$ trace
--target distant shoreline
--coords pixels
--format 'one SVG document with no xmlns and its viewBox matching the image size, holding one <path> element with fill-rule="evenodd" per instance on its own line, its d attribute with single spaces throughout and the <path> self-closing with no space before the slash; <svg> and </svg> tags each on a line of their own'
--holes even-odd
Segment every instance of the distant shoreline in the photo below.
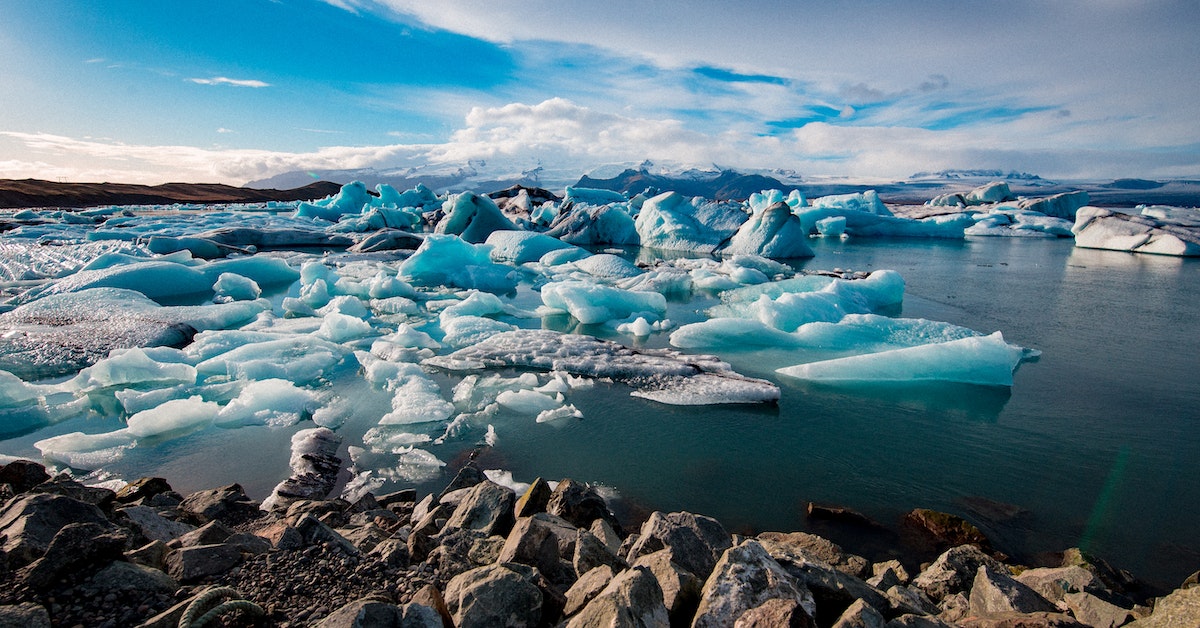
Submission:
<svg viewBox="0 0 1200 628">
<path fill-rule="evenodd" d="M 286 190 L 241 188 L 222 184 L 171 183 L 154 186 L 114 183 L 64 183 L 34 179 L 0 180 L 0 208 L 11 209 L 50 208 L 82 208 L 113 205 L 127 205 L 197 203 L 225 204 L 230 203 L 282 202 L 319 199 L 337 193 L 341 186 L 335 183 L 320 181 L 298 188 Z"/>
</svg>

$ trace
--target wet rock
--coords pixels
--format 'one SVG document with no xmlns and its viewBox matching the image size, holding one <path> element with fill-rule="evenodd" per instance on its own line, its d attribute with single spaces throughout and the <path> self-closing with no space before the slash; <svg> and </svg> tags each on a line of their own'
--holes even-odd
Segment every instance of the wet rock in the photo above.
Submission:
<svg viewBox="0 0 1200 628">
<path fill-rule="evenodd" d="M 1149 616 L 1127 625 L 1131 628 L 1183 628 L 1196 626 L 1196 618 L 1200 617 L 1200 587 L 1193 586 L 1185 589 L 1178 589 L 1170 594 L 1155 601 L 1153 613 Z"/>
<path fill-rule="evenodd" d="M 137 591 L 167 594 L 176 591 L 179 587 L 178 583 L 162 570 L 124 561 L 116 561 L 96 573 L 91 580 L 93 586 L 102 591 Z"/>
<path fill-rule="evenodd" d="M 594 488 L 570 479 L 563 479 L 557 486 L 547 502 L 546 511 L 567 521 L 572 525 L 579 528 L 588 528 L 594 520 L 601 518 L 608 522 L 615 529 L 619 528 L 615 517 L 604 500 Z"/>
<path fill-rule="evenodd" d="M 50 476 L 42 464 L 28 460 L 16 460 L 0 467 L 0 484 L 7 484 L 11 486 L 14 494 L 18 494 L 27 492 L 34 487 L 50 479 Z"/>
<path fill-rule="evenodd" d="M 179 506 L 179 510 L 202 524 L 219 519 L 229 524 L 238 523 L 261 515 L 258 505 L 250 499 L 239 484 L 232 484 L 227 486 L 193 493 L 185 498 Z"/>
<path fill-rule="evenodd" d="M 990 549 L 990 543 L 984 534 L 975 526 L 961 517 L 947 513 L 926 509 L 915 509 L 904 516 L 904 524 L 909 527 L 928 536 L 934 543 L 944 546 L 958 546 L 968 544 L 975 544 L 986 550 Z"/>
<path fill-rule="evenodd" d="M 664 514 L 660 512 L 654 512 L 641 528 L 639 538 L 630 548 L 627 559 L 632 561 L 641 556 L 664 549 L 670 549 L 675 562 L 701 579 L 707 578 L 722 553 L 732 546 L 732 538 L 715 519 L 686 512 Z"/>
<path fill-rule="evenodd" d="M 234 547 L 222 544 L 204 545 L 182 548 L 170 553 L 166 558 L 167 570 L 170 576 L 181 582 L 192 582 L 208 577 L 223 574 L 242 561 L 242 554 Z"/>
<path fill-rule="evenodd" d="M 648 568 L 634 567 L 614 577 L 601 592 L 567 623 L 567 628 L 581 628 L 589 626 L 639 627 L 652 628 L 657 627 L 666 628 L 670 625 L 668 613 L 657 581 Z"/>
<path fill-rule="evenodd" d="M 173 491 L 166 479 L 157 477 L 143 477 L 126 485 L 116 492 L 115 500 L 122 504 L 130 504 L 159 494 Z"/>
<path fill-rule="evenodd" d="M 502 564 L 494 564 L 470 570 L 453 577 L 446 586 L 445 597 L 447 607 L 457 626 L 509 626 L 515 628 L 527 626 L 537 626 L 541 618 L 542 593 L 536 586 L 516 571 Z"/>
<path fill-rule="evenodd" d="M 931 599 L 938 601 L 948 595 L 961 592 L 968 594 L 980 566 L 984 564 L 997 571 L 1005 569 L 1002 564 L 973 545 L 964 545 L 947 550 L 913 580 L 913 584 L 927 594 Z"/>
<path fill-rule="evenodd" d="M 862 600 L 855 600 L 841 615 L 831 628 L 884 628 L 886 619 L 878 611 Z"/>
<path fill-rule="evenodd" d="M 145 539 L 152 541 L 170 542 L 196 529 L 193 525 L 169 519 L 163 516 L 156 509 L 143 505 L 137 505 L 120 508 L 115 512 L 118 518 L 127 522 L 129 528 Z"/>
<path fill-rule="evenodd" d="M 515 520 L 513 515 L 515 496 L 513 492 L 490 481 L 483 481 L 471 488 L 446 522 L 445 529 L 466 529 L 477 530 L 487 535 L 507 535 L 512 528 Z"/>
<path fill-rule="evenodd" d="M 0 549 L 6 554 L 10 568 L 24 566 L 44 554 L 55 535 L 65 526 L 72 523 L 92 523 L 108 529 L 112 526 L 97 506 L 59 495 L 47 494 L 24 494 L 9 500 L 0 511 L 0 538 L 4 539 Z"/>
<path fill-rule="evenodd" d="M 45 607 L 35 603 L 29 602 L 13 605 L 0 605 L 0 628 L 51 628 L 50 616 Z"/>
<path fill-rule="evenodd" d="M 879 525 L 875 522 L 858 512 L 848 508 L 835 506 L 824 506 L 808 501 L 806 508 L 806 515 L 811 519 L 826 520 L 867 527 L 874 527 Z"/>
<path fill-rule="evenodd" d="M 971 614 L 982 615 L 1009 612 L 1025 613 L 1044 612 L 1054 612 L 1058 610 L 1054 604 L 1029 587 L 1015 580 L 1008 572 L 1006 568 L 997 569 L 985 564 L 979 567 L 969 595 Z"/>
<path fill-rule="evenodd" d="M 664 549 L 638 558 L 634 565 L 648 568 L 656 579 L 662 592 L 664 604 L 667 608 L 671 624 L 675 626 L 689 624 L 699 604 L 704 583 L 693 574 L 671 560 L 671 550 Z"/>
<path fill-rule="evenodd" d="M 616 572 L 609 566 L 603 565 L 595 568 L 580 576 L 578 580 L 565 593 L 566 600 L 563 611 L 565 616 L 573 615 L 583 608 L 610 583 Z"/>
<path fill-rule="evenodd" d="M 1130 610 L 1116 605 L 1087 592 L 1073 592 L 1065 594 L 1063 601 L 1074 617 L 1084 624 L 1098 628 L 1114 628 L 1125 625 L 1134 618 Z"/>
<path fill-rule="evenodd" d="M 537 477 L 525 492 L 517 501 L 515 507 L 515 516 L 518 518 L 531 516 L 535 514 L 545 512 L 548 503 L 553 491 L 542 477 Z"/>
<path fill-rule="evenodd" d="M 51 540 L 44 555 L 23 570 L 17 577 L 33 588 L 44 588 L 66 572 L 77 572 L 121 558 L 126 547 L 127 539 L 124 535 L 109 528 L 93 523 L 72 523 L 63 527 Z"/>
<path fill-rule="evenodd" d="M 777 598 L 796 601 L 810 617 L 815 616 L 816 608 L 812 594 L 789 575 L 756 540 L 748 540 L 726 550 L 712 571 L 704 586 L 699 607 L 693 620 L 693 628 L 731 625 L 748 610 L 759 606 L 769 599 Z"/>
</svg>

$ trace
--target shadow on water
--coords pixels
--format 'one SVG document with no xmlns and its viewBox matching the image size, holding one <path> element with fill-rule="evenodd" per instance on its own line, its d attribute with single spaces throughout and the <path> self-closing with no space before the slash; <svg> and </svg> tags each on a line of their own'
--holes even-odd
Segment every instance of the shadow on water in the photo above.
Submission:
<svg viewBox="0 0 1200 628">
<path fill-rule="evenodd" d="M 917 382 L 857 383 L 841 385 L 825 383 L 797 382 L 787 387 L 805 395 L 834 398 L 849 404 L 896 408 L 906 414 L 934 415 L 969 422 L 995 423 L 1013 394 L 1008 387 L 984 386 L 946 382 Z"/>
</svg>

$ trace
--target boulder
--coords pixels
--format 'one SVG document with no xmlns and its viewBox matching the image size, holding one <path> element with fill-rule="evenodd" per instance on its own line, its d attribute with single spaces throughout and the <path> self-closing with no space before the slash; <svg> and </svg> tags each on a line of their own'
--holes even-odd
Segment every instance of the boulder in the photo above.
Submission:
<svg viewBox="0 0 1200 628">
<path fill-rule="evenodd" d="M 51 628 L 50 616 L 45 607 L 35 603 L 28 602 L 14 605 L 0 605 L 0 628 Z"/>
<path fill-rule="evenodd" d="M 990 550 L 990 544 L 986 536 L 974 525 L 959 516 L 928 509 L 915 509 L 904 516 L 904 522 L 906 526 L 927 536 L 937 545 L 951 547 L 968 544 L 975 544 L 986 550 Z"/>
<path fill-rule="evenodd" d="M 1073 616 L 1084 624 L 1097 628 L 1116 628 L 1124 625 L 1133 619 L 1133 615 L 1129 609 L 1123 608 L 1088 592 L 1074 592 L 1065 594 L 1063 600 Z"/>
<path fill-rule="evenodd" d="M 817 602 L 819 614 L 814 617 L 821 624 L 831 624 L 840 614 L 856 600 L 862 599 L 885 615 L 893 616 L 918 610 L 897 604 L 882 592 L 873 588 L 858 578 L 844 573 L 809 555 L 803 547 L 794 545 L 789 542 L 792 538 L 788 535 L 773 536 L 768 535 L 758 540 L 770 554 L 795 580 L 809 591 Z"/>
<path fill-rule="evenodd" d="M 1087 592 L 1095 594 L 1105 592 L 1105 587 L 1099 578 L 1091 572 L 1077 565 L 1070 565 L 1065 567 L 1047 568 L 1037 568 L 1025 570 L 1014 578 L 1018 581 L 1028 586 L 1052 602 L 1061 602 L 1068 593 Z"/>
<path fill-rule="evenodd" d="M 593 626 L 666 628 L 670 626 L 668 612 L 663 602 L 662 592 L 654 576 L 645 567 L 634 567 L 615 576 L 603 590 L 567 623 L 567 628 L 581 628 Z"/>
<path fill-rule="evenodd" d="M 1193 586 L 1185 589 L 1178 589 L 1167 596 L 1156 599 L 1153 612 L 1150 616 L 1128 624 L 1129 628 L 1190 628 L 1196 626 L 1196 620 L 1200 615 L 1200 587 Z"/>
<path fill-rule="evenodd" d="M 93 586 L 100 590 L 108 592 L 115 591 L 140 591 L 164 594 L 173 594 L 179 587 L 178 583 L 168 575 L 159 569 L 124 561 L 116 561 L 96 573 L 91 580 Z"/>
<path fill-rule="evenodd" d="M 507 535 L 515 523 L 513 515 L 515 496 L 511 490 L 489 481 L 484 481 L 472 487 L 447 521 L 444 529 L 468 529 L 481 531 L 486 535 Z"/>
<path fill-rule="evenodd" d="M 703 582 L 693 574 L 671 560 L 671 550 L 664 549 L 638 558 L 634 565 L 647 568 L 655 577 L 662 591 L 663 601 L 667 609 L 672 625 L 685 625 L 689 623 L 699 605 Z"/>
<path fill-rule="evenodd" d="M 179 547 L 187 547 L 223 543 L 234 533 L 229 527 L 219 521 L 212 521 L 179 537 L 171 545 Z"/>
<path fill-rule="evenodd" d="M 165 557 L 172 550 L 163 541 L 152 541 L 144 545 L 135 549 L 125 552 L 126 559 L 137 564 L 157 569 L 162 569 L 165 565 Z"/>
<path fill-rule="evenodd" d="M 656 510 L 643 525 L 638 539 L 630 548 L 626 559 L 633 561 L 641 556 L 664 549 L 671 549 L 673 561 L 699 578 L 708 578 L 721 553 L 732 547 L 732 538 L 715 519 L 686 512 L 664 514 Z"/>
<path fill-rule="evenodd" d="M 562 564 L 558 540 L 550 525 L 538 519 L 528 517 L 520 519 L 509 534 L 500 552 L 499 561 L 509 563 L 518 563 L 536 567 L 539 571 L 552 579 L 566 568 Z"/>
<path fill-rule="evenodd" d="M 1061 613 L 1040 612 L 1030 613 L 1004 612 L 990 615 L 983 617 L 969 617 L 959 621 L 955 625 L 961 628 L 1088 628 L 1086 624 L 1081 623 L 1071 616 Z"/>
<path fill-rule="evenodd" d="M 443 625 L 449 627 L 453 626 L 453 619 L 446 605 L 445 600 L 440 591 L 437 587 L 431 584 L 426 584 L 415 592 L 410 600 L 409 604 L 419 605 L 434 609 L 437 614 L 442 618 Z"/>
<path fill-rule="evenodd" d="M 948 595 L 955 593 L 969 593 L 980 566 L 987 565 L 997 572 L 1005 569 L 1002 564 L 973 545 L 964 545 L 947 550 L 942 554 L 927 568 L 922 571 L 913 581 L 914 586 L 922 590 L 934 601 L 939 601 Z"/>
<path fill-rule="evenodd" d="M 761 605 L 769 599 L 778 598 L 794 601 L 812 618 L 816 613 L 816 606 L 811 592 L 795 581 L 758 541 L 750 539 L 726 550 L 718 561 L 704 585 L 699 606 L 692 624 L 694 628 L 732 625 L 746 612 Z"/>
<path fill-rule="evenodd" d="M 615 530 L 619 528 L 615 517 L 604 500 L 594 488 L 570 479 L 562 479 L 554 490 L 547 503 L 546 512 L 562 518 L 577 528 L 588 528 L 594 520 L 601 518 L 610 523 Z"/>
<path fill-rule="evenodd" d="M 404 612 L 400 606 L 368 598 L 348 603 L 330 614 L 316 625 L 320 628 L 380 628 L 390 626 L 403 626 Z"/>
<path fill-rule="evenodd" d="M 487 536 L 480 531 L 467 529 L 447 529 L 437 538 L 438 544 L 430 552 L 425 562 L 438 572 L 448 577 L 478 567 L 496 563 L 504 544 L 504 538 L 497 536 Z"/>
<path fill-rule="evenodd" d="M 833 625 L 832 628 L 884 628 L 886 619 L 878 611 L 862 600 L 855 600 L 842 614 Z"/>
<path fill-rule="evenodd" d="M 232 484 L 227 486 L 193 493 L 185 498 L 179 506 L 179 510 L 202 524 L 218 519 L 230 523 L 238 523 L 260 515 L 258 504 L 249 499 L 240 484 Z"/>
<path fill-rule="evenodd" d="M 937 618 L 918 614 L 906 614 L 888 621 L 884 628 L 957 628 Z"/>
<path fill-rule="evenodd" d="M 406 568 L 410 563 L 410 556 L 406 540 L 398 538 L 390 538 L 382 540 L 372 548 L 368 553 L 372 558 L 381 562 L 385 565 L 392 568 Z"/>
<path fill-rule="evenodd" d="M 734 624 L 734 628 L 816 628 L 816 624 L 796 600 L 779 598 L 772 598 L 742 614 Z"/>
<path fill-rule="evenodd" d="M 622 541 L 610 524 L 601 518 L 593 521 L 589 531 L 600 540 L 604 543 L 607 548 L 613 553 L 619 555 Z"/>
<path fill-rule="evenodd" d="M 970 610 L 972 614 L 981 615 L 1009 612 L 1025 613 L 1044 612 L 1054 612 L 1058 610 L 1054 604 L 1029 587 L 1017 581 L 1002 567 L 998 569 L 983 563 L 978 569 L 969 594 Z"/>
<path fill-rule="evenodd" d="M 67 474 L 61 474 L 29 489 L 30 493 L 56 494 L 66 496 L 80 501 L 98 506 L 103 510 L 109 510 L 114 501 L 116 495 L 112 490 L 100 487 L 88 487 L 77 481 Z"/>
<path fill-rule="evenodd" d="M 573 615 L 583 608 L 602 591 L 604 590 L 614 577 L 615 573 L 612 568 L 606 565 L 602 565 L 580 576 L 578 580 L 565 593 L 566 601 L 563 612 L 566 617 Z"/>
<path fill-rule="evenodd" d="M 17 577 L 33 588 L 44 588 L 56 580 L 65 572 L 75 573 L 122 558 L 127 542 L 125 535 L 111 528 L 92 523 L 72 523 L 65 526 L 55 534 L 42 557 L 35 561 L 20 572 Z"/>
<path fill-rule="evenodd" d="M 441 498 L 457 490 L 474 486 L 488 479 L 483 473 L 475 464 L 469 463 L 459 470 L 455 477 L 437 497 L 436 501 L 440 502 Z"/>
<path fill-rule="evenodd" d="M 1129 572 L 1115 568 L 1104 560 L 1096 556 L 1076 548 L 1070 548 L 1063 552 L 1062 566 L 1078 566 L 1089 571 L 1099 578 L 1103 585 L 1112 592 L 1123 594 L 1127 594 L 1140 588 L 1140 584 Z"/>
<path fill-rule="evenodd" d="M 765 538 L 784 543 L 803 550 L 808 555 L 814 557 L 847 574 L 860 578 L 866 577 L 870 569 L 870 562 L 862 557 L 844 552 L 840 546 L 835 543 L 817 535 L 800 532 L 786 533 L 772 532 L 768 532 L 758 535 L 760 540 Z"/>
<path fill-rule="evenodd" d="M 194 582 L 207 577 L 224 574 L 242 561 L 242 554 L 237 548 L 223 544 L 196 546 L 178 549 L 167 555 L 166 560 L 167 572 L 178 581 L 185 583 Z"/>
<path fill-rule="evenodd" d="M 1180 256 L 1200 256 L 1200 228 L 1178 224 L 1145 216 L 1127 214 L 1091 206 L 1078 209 L 1072 231 L 1075 235 L 1075 246 L 1080 247 Z"/>
<path fill-rule="evenodd" d="M 542 477 L 537 477 L 530 485 L 523 495 L 517 501 L 514 509 L 516 518 L 527 517 L 539 513 L 545 512 L 551 495 L 553 491 Z"/>
<path fill-rule="evenodd" d="M 916 588 L 902 585 L 893 585 L 887 589 L 886 594 L 888 598 L 894 602 L 896 607 L 916 609 L 927 614 L 937 614 L 939 609 L 923 592 Z"/>
<path fill-rule="evenodd" d="M 107 529 L 113 527 L 98 507 L 65 496 L 49 494 L 24 494 L 11 499 L 0 510 L 0 539 L 4 540 L 0 548 L 6 555 L 10 568 L 24 566 L 44 554 L 55 535 L 65 526 L 72 523 L 92 523 Z"/>
<path fill-rule="evenodd" d="M 356 555 L 360 553 L 356 546 L 337 532 L 310 514 L 306 514 L 295 524 L 295 529 L 307 544 L 326 543 L 339 548 L 341 552 L 350 555 Z"/>
<path fill-rule="evenodd" d="M 143 538 L 152 541 L 170 542 L 196 529 L 193 525 L 169 519 L 163 516 L 155 509 L 142 505 L 136 505 L 117 509 L 116 514 L 119 519 L 127 523 L 128 527 Z"/>
<path fill-rule="evenodd" d="M 0 467 L 0 484 L 7 484 L 11 486 L 14 494 L 25 493 L 37 485 L 50 479 L 50 476 L 42 464 L 28 460 L 16 460 Z"/>
<path fill-rule="evenodd" d="M 580 529 L 577 534 L 572 562 L 576 574 L 583 574 L 595 567 L 602 565 L 608 565 L 619 571 L 627 567 L 627 564 L 612 551 L 605 544 L 589 531 Z"/>
<path fill-rule="evenodd" d="M 151 497 L 160 493 L 173 492 L 172 488 L 164 478 L 152 477 L 143 477 L 126 485 L 117 491 L 115 498 L 118 503 L 125 504 L 130 504 L 142 499 Z"/>
<path fill-rule="evenodd" d="M 445 588 L 445 601 L 456 625 L 465 628 L 471 626 L 508 626 L 514 628 L 538 625 L 541 619 L 542 594 L 538 587 L 518 572 L 502 564 L 496 564 L 476 568 L 462 573 L 449 580 Z"/>
</svg>

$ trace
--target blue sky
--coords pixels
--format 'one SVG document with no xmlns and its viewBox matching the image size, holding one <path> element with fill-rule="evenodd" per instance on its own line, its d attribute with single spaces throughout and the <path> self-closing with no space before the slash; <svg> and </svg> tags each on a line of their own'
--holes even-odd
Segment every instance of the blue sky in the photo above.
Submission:
<svg viewBox="0 0 1200 628">
<path fill-rule="evenodd" d="M 884 179 L 951 167 L 1023 170 L 1057 178 L 1200 177 L 1200 40 L 1191 31 L 1200 21 L 1200 4 L 1162 0 L 1032 0 L 1001 2 L 889 2 L 862 0 L 835 3 L 611 0 L 602 3 L 555 0 L 270 0 L 144 1 L 4 0 L 0 10 L 0 177 L 142 182 L 215 181 L 238 184 L 287 171 L 370 167 L 436 170 L 472 164 L 502 175 L 538 167 L 581 172 L 600 165 L 643 161 L 750 169 L 781 168 L 806 174 Z"/>
</svg>

